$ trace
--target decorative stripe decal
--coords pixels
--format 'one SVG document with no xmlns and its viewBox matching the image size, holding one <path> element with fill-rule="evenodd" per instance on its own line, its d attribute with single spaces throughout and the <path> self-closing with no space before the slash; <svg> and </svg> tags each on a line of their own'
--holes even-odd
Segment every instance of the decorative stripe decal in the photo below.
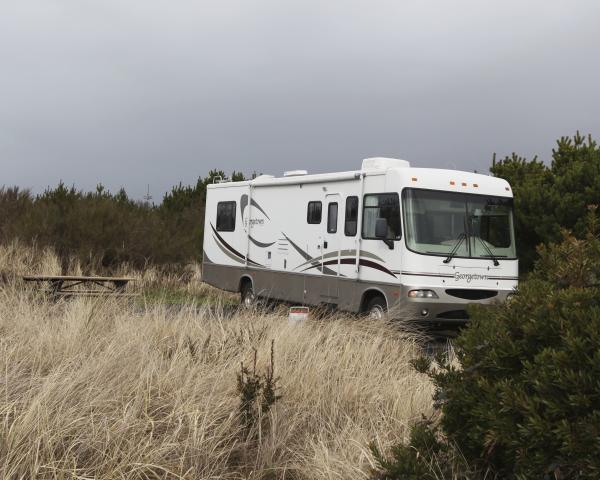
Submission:
<svg viewBox="0 0 600 480">
<path fill-rule="evenodd" d="M 275 242 L 268 243 L 264 243 L 259 241 L 255 239 L 250 235 L 249 234 L 249 238 L 252 242 L 253 243 L 260 248 L 266 248 L 271 246 L 275 244 Z"/>
<path fill-rule="evenodd" d="M 245 261 L 234 255 L 222 245 L 220 241 L 215 237 L 214 238 L 217 245 L 223 253 L 234 261 L 244 266 L 245 262 Z"/>
<path fill-rule="evenodd" d="M 297 251 L 305 260 L 309 260 L 310 261 L 312 260 L 310 256 L 297 245 L 286 235 L 282 232 L 283 235 L 287 240 Z"/>
<path fill-rule="evenodd" d="M 248 196 L 247 194 L 243 194 L 240 199 L 240 206 L 242 217 L 243 218 L 244 213 L 245 209 L 248 205 Z M 269 220 L 271 219 L 270 218 L 258 203 L 253 199 L 250 202 L 251 206 L 252 206 L 256 208 Z"/>
<path fill-rule="evenodd" d="M 360 258 L 359 261 L 359 265 L 369 267 L 383 272 L 395 278 L 398 278 L 392 272 L 382 265 L 376 263 L 366 259 Z M 344 259 L 340 259 L 340 264 L 347 264 L 351 265 L 355 264 L 355 258 L 346 258 Z M 339 260 L 336 259 L 323 262 L 323 265 L 330 265 L 337 264 Z M 318 264 L 304 269 L 302 272 L 321 266 L 321 264 Z"/>
<path fill-rule="evenodd" d="M 413 272 L 401 271 L 403 272 L 396 272 L 403 274 L 401 275 L 420 276 L 434 277 L 443 278 L 454 278 L 454 274 L 438 274 L 423 272 Z M 508 276 L 487 276 L 487 280 L 518 280 L 520 277 Z"/>
<path fill-rule="evenodd" d="M 360 256 L 369 258 L 384 262 L 384 260 L 372 253 L 367 251 L 361 250 L 360 252 Z M 339 251 L 339 256 L 356 256 L 356 249 L 348 249 Z M 304 263 L 294 268 L 297 269 L 307 265 L 312 262 L 317 261 L 321 262 L 321 257 L 315 257 Z M 338 256 L 338 252 L 334 251 L 326 254 L 322 258 L 324 259 Z"/>
<path fill-rule="evenodd" d="M 455 275 L 447 274 L 438 274 L 423 272 L 411 272 L 403 271 L 399 273 L 403 274 L 401 275 L 423 276 L 435 277 L 446 278 L 453 278 L 454 276 Z"/>
<path fill-rule="evenodd" d="M 359 265 L 361 265 L 376 269 L 386 273 L 391 276 L 395 278 L 397 277 L 388 269 L 382 265 L 376 263 L 366 259 L 360 258 L 359 261 Z M 355 263 L 355 259 L 351 258 L 353 259 L 342 259 L 342 263 L 346 263 L 347 260 L 349 264 L 353 264 Z"/>
<path fill-rule="evenodd" d="M 282 232 L 283 235 L 294 248 L 304 259 L 308 261 L 305 264 L 310 262 L 316 267 L 320 266 L 320 260 L 311 258 L 308 253 L 304 251 L 296 244 L 284 233 Z M 328 268 L 323 267 L 323 273 L 330 275 L 336 275 L 336 272 Z M 321 257 L 316 257 L 319 258 Z"/>
<path fill-rule="evenodd" d="M 218 240 L 232 253 L 238 257 L 245 261 L 246 257 L 240 253 L 228 244 L 218 233 L 215 228 L 211 222 L 211 227 Z M 247 258 L 248 263 L 255 265 L 255 266 L 264 267 L 264 266 L 255 262 L 248 258 L 248 260 Z"/>
</svg>

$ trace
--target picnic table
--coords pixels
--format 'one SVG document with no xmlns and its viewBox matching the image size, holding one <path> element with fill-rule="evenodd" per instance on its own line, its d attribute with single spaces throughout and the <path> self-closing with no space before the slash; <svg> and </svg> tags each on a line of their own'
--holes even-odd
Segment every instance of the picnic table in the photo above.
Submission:
<svg viewBox="0 0 600 480">
<path fill-rule="evenodd" d="M 22 278 L 27 282 L 36 282 L 40 284 L 47 283 L 48 287 L 47 292 L 56 297 L 75 296 L 110 296 L 129 297 L 136 296 L 139 294 L 126 293 L 125 290 L 128 283 L 136 279 L 128 277 L 85 276 L 45 275 L 27 275 Z M 83 285 L 86 289 L 75 288 Z"/>
</svg>

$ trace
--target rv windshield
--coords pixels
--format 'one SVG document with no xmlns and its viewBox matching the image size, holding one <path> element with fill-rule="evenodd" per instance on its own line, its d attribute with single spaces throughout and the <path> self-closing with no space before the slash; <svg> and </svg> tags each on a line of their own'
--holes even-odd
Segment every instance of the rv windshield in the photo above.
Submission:
<svg viewBox="0 0 600 480">
<path fill-rule="evenodd" d="M 455 257 L 513 259 L 516 258 L 516 253 L 513 228 L 512 205 L 512 198 L 416 189 L 404 189 L 403 194 L 403 203 L 406 245 L 410 250 L 424 254 L 447 256 L 456 248 Z M 465 237 L 468 241 L 460 240 Z"/>
</svg>

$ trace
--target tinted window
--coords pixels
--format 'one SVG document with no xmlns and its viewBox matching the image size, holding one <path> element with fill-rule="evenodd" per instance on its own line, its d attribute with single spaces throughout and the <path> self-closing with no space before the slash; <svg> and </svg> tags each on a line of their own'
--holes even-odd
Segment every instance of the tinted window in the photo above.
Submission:
<svg viewBox="0 0 600 480">
<path fill-rule="evenodd" d="M 338 208 L 338 203 L 329 203 L 328 206 L 327 233 L 337 233 Z"/>
<path fill-rule="evenodd" d="M 510 247 L 512 243 L 510 233 L 512 233 L 508 215 L 491 215 L 479 218 L 479 223 L 477 224 L 478 219 L 474 215 L 471 225 L 471 231 L 474 235 L 479 234 L 480 238 L 494 247 L 501 248 L 506 248 Z"/>
<path fill-rule="evenodd" d="M 397 193 L 387 193 L 385 194 L 373 194 L 365 195 L 364 199 L 363 216 L 363 223 L 362 234 L 364 239 L 376 239 L 375 231 L 377 219 L 383 218 L 387 220 L 387 232 L 386 239 L 397 240 L 401 238 L 400 215 L 399 198 Z"/>
<path fill-rule="evenodd" d="M 307 214 L 307 222 L 310 224 L 320 224 L 322 215 L 322 203 L 319 201 L 313 201 L 308 203 Z"/>
<path fill-rule="evenodd" d="M 493 247 L 500 255 L 500 249 L 508 249 L 512 244 L 511 232 L 512 233 L 510 210 L 510 202 L 503 199 L 492 198 L 488 197 L 478 197 L 474 198 L 468 197 L 469 225 L 469 234 L 474 238 L 478 237 L 482 240 L 475 241 L 472 250 L 472 255 L 482 254 L 487 250 L 482 244 L 487 244 L 488 248 Z M 475 250 L 484 250 L 477 252 Z"/>
<path fill-rule="evenodd" d="M 358 197 L 352 196 L 346 199 L 345 219 L 345 223 L 344 230 L 346 236 L 355 236 L 357 232 L 358 208 Z"/>
<path fill-rule="evenodd" d="M 217 231 L 235 231 L 236 209 L 236 201 L 228 201 L 226 202 L 219 202 L 217 205 L 217 214 L 216 227 Z"/>
<path fill-rule="evenodd" d="M 454 250 L 457 257 L 483 258 L 493 256 L 505 258 L 516 258 L 513 228 L 512 198 L 451 192 L 435 191 L 419 189 L 403 189 L 403 209 L 405 216 L 405 234 L 407 247 L 417 253 L 433 255 L 447 255 Z"/>
</svg>

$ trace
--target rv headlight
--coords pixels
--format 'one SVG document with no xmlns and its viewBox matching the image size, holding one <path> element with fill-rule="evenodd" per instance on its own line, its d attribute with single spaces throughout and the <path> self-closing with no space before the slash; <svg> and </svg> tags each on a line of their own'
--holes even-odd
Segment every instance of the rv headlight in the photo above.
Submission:
<svg viewBox="0 0 600 480">
<path fill-rule="evenodd" d="M 408 292 L 408 297 L 411 298 L 428 298 L 432 299 L 434 298 L 438 299 L 438 295 L 432 290 L 424 289 L 420 289 L 416 290 L 412 290 Z"/>
</svg>

